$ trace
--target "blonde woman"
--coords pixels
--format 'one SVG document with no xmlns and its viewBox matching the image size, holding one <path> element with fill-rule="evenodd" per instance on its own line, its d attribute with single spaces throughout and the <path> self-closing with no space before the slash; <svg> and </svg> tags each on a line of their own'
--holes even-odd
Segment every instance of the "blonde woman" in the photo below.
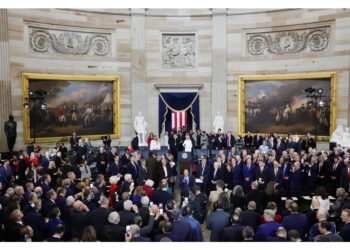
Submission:
<svg viewBox="0 0 350 250">
<path fill-rule="evenodd" d="M 160 150 L 160 146 L 161 148 L 159 138 L 156 136 L 154 136 L 154 141 L 153 139 L 150 143 L 150 150 L 152 151 L 156 150 Z"/>
</svg>

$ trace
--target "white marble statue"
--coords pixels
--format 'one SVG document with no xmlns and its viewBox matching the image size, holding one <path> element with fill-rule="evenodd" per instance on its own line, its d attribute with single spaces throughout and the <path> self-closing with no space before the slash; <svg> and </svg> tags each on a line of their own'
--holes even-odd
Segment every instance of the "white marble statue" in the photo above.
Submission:
<svg viewBox="0 0 350 250">
<path fill-rule="evenodd" d="M 221 132 L 225 131 L 224 130 L 224 120 L 223 116 L 220 115 L 220 111 L 218 111 L 217 114 L 214 119 L 213 124 L 213 128 L 215 133 L 219 132 L 218 131 L 218 129 L 221 129 Z"/>
<path fill-rule="evenodd" d="M 134 128 L 137 133 L 139 140 L 139 146 L 147 146 L 147 144 L 145 140 L 145 138 L 147 131 L 147 123 L 144 118 L 140 110 L 138 113 L 138 116 L 135 117 L 134 122 Z"/>
<path fill-rule="evenodd" d="M 343 147 L 350 148 L 350 130 L 348 126 L 345 130 L 344 134 L 343 132 L 343 137 L 341 143 L 338 143 Z"/>
<path fill-rule="evenodd" d="M 341 144 L 343 139 L 344 129 L 345 128 L 341 125 L 338 125 L 336 129 L 332 134 L 331 137 L 330 142 L 334 142 L 338 144 Z"/>
</svg>

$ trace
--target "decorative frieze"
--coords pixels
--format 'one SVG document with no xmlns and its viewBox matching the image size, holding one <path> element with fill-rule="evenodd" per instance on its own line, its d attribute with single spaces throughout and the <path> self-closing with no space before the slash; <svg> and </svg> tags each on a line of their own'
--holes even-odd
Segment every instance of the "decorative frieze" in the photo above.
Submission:
<svg viewBox="0 0 350 250">
<path fill-rule="evenodd" d="M 288 30 L 272 32 L 268 32 L 246 33 L 246 46 L 248 55 L 254 55 L 252 56 L 273 54 L 277 55 L 292 54 L 303 52 L 318 52 L 327 50 L 329 48 L 330 38 L 330 26 L 323 27 L 317 27 L 304 29 L 292 30 Z"/>
<path fill-rule="evenodd" d="M 163 69 L 194 69 L 196 66 L 196 43 L 195 38 L 196 40 L 195 34 L 168 34 L 162 33 L 162 63 Z"/>
<path fill-rule="evenodd" d="M 32 51 L 42 53 L 55 53 L 71 55 L 86 55 L 107 56 L 111 56 L 112 51 L 111 48 L 111 34 L 99 33 L 94 33 L 77 31 L 67 30 L 67 31 L 55 29 L 36 28 L 30 27 L 29 30 L 29 37 L 30 47 Z"/>
</svg>

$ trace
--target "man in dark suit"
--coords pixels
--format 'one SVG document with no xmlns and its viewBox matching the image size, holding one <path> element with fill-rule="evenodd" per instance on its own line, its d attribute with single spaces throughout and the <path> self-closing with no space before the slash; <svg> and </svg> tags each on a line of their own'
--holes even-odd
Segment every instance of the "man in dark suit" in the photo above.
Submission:
<svg viewBox="0 0 350 250">
<path fill-rule="evenodd" d="M 250 133 L 250 130 L 249 132 L 248 130 L 247 135 L 244 136 L 244 144 L 247 149 L 250 149 L 253 145 L 253 138 Z"/>
<path fill-rule="evenodd" d="M 111 151 L 109 152 L 108 153 L 108 163 L 110 163 L 110 164 L 115 161 L 115 157 L 118 155 L 119 155 L 116 147 L 112 147 Z"/>
<path fill-rule="evenodd" d="M 325 236 L 325 237 L 329 239 L 329 242 L 342 242 L 343 240 L 340 236 L 336 234 L 331 232 L 331 223 L 327 221 L 323 221 L 319 223 L 319 230 L 321 234 Z"/>
<path fill-rule="evenodd" d="M 279 188 L 280 188 L 283 179 L 283 175 L 281 167 L 279 163 L 275 160 L 273 162 L 273 167 L 269 168 L 269 181 L 271 181 L 280 184 L 276 187 Z"/>
<path fill-rule="evenodd" d="M 318 181 L 318 185 L 322 185 L 323 186 L 328 187 L 330 182 L 331 163 L 327 158 L 328 157 L 324 155 L 320 155 L 322 156 L 319 156 L 319 166 Z"/>
<path fill-rule="evenodd" d="M 142 158 L 140 166 L 139 164 L 138 167 L 138 179 L 137 177 L 138 184 L 139 186 L 143 186 L 145 183 L 145 182 L 148 178 L 147 168 L 146 164 L 146 160 Z"/>
<path fill-rule="evenodd" d="M 130 161 L 127 165 L 127 173 L 131 174 L 132 175 L 132 179 L 133 179 L 136 184 L 137 182 L 138 170 L 138 166 L 135 155 L 131 156 Z"/>
<path fill-rule="evenodd" d="M 243 241 L 243 237 L 242 233 L 244 228 L 245 227 L 240 225 L 240 215 L 238 214 L 233 214 L 231 219 L 232 225 L 232 226 L 224 228 L 223 234 L 222 241 L 227 242 L 239 242 Z"/>
<path fill-rule="evenodd" d="M 334 156 L 334 161 L 330 172 L 331 176 L 330 175 L 331 188 L 330 193 L 334 195 L 336 193 L 336 189 L 338 188 L 341 175 L 344 165 L 340 156 L 336 156 L 335 158 Z"/>
<path fill-rule="evenodd" d="M 50 154 L 49 151 L 45 151 L 45 157 L 44 155 L 41 159 L 41 166 L 45 169 L 46 174 L 47 173 L 46 170 L 47 171 L 49 164 L 51 160 Z"/>
<path fill-rule="evenodd" d="M 63 238 L 65 231 L 65 225 L 61 224 L 57 224 L 59 225 L 56 225 L 55 232 L 51 237 L 46 240 L 49 242 L 63 242 L 62 238 Z"/>
<path fill-rule="evenodd" d="M 312 138 L 310 133 L 307 133 L 306 140 L 306 149 L 308 150 L 309 147 L 314 148 L 312 149 L 316 148 L 316 143 L 314 139 Z"/>
<path fill-rule="evenodd" d="M 183 173 L 185 173 L 179 177 L 179 185 L 182 191 L 186 190 L 191 193 L 193 193 L 194 181 L 193 177 L 189 175 L 189 173 L 188 169 L 185 169 Z"/>
<path fill-rule="evenodd" d="M 174 155 L 174 159 L 175 161 L 177 160 L 177 156 L 180 149 L 180 140 L 177 135 L 176 133 L 172 135 L 169 138 L 169 142 L 170 152 Z"/>
<path fill-rule="evenodd" d="M 298 194 L 301 192 L 302 188 L 303 176 L 303 172 L 300 166 L 300 162 L 294 162 L 292 169 L 291 167 L 290 180 L 290 189 L 293 195 L 294 194 Z"/>
<path fill-rule="evenodd" d="M 166 159 L 162 159 L 161 161 L 161 165 L 158 170 L 158 181 L 160 184 L 162 180 L 165 179 L 166 179 L 168 182 L 171 176 L 172 176 L 173 172 L 168 163 Z"/>
<path fill-rule="evenodd" d="M 130 225 L 130 233 L 126 233 L 125 237 L 125 241 L 128 242 L 149 242 L 152 240 L 149 238 L 140 236 L 140 227 L 138 225 L 134 224 L 132 225 Z"/>
<path fill-rule="evenodd" d="M 306 235 L 308 228 L 308 221 L 306 217 L 306 216 L 300 214 L 298 204 L 294 201 L 291 205 L 291 215 L 283 217 L 282 224 L 286 229 L 288 231 L 293 229 L 298 231 L 301 238 L 304 240 L 306 239 Z"/>
<path fill-rule="evenodd" d="M 82 234 L 84 227 L 87 226 L 88 222 L 88 209 L 86 205 L 84 204 L 79 200 L 78 200 L 73 203 L 72 207 L 73 208 L 69 210 L 69 216 L 71 228 L 72 237 L 75 237 L 80 238 Z"/>
<path fill-rule="evenodd" d="M 349 187 L 350 179 L 350 160 L 347 164 L 347 166 L 343 168 L 341 173 L 339 182 L 339 186 L 344 188 L 346 192 L 347 191 L 350 191 L 350 185 Z"/>
<path fill-rule="evenodd" d="M 219 168 L 219 162 L 215 161 L 213 166 L 214 166 L 210 174 L 209 183 L 209 191 L 215 190 L 217 180 L 223 180 L 223 176 L 221 168 Z"/>
<path fill-rule="evenodd" d="M 279 227 L 276 232 L 276 236 L 272 237 L 267 237 L 267 241 L 272 242 L 286 242 L 287 240 L 287 232 L 286 228 L 282 227 Z"/>
<path fill-rule="evenodd" d="M 200 209 L 201 210 L 197 211 L 196 206 L 192 206 L 190 201 L 190 204 L 194 212 L 193 217 L 196 219 L 202 224 L 206 215 L 206 209 L 208 201 L 208 198 L 206 194 L 201 192 L 200 186 L 196 185 L 195 184 L 194 189 L 195 197 L 193 202 L 199 204 Z"/>
<path fill-rule="evenodd" d="M 48 191 L 47 190 L 46 197 L 48 199 L 44 200 L 43 209 L 44 214 L 48 219 L 48 216 L 50 212 L 53 208 L 57 207 L 55 200 L 57 199 L 57 195 L 55 191 L 52 189 Z"/>
<path fill-rule="evenodd" d="M 209 185 L 210 173 L 210 166 L 208 162 L 207 164 L 207 159 L 204 157 L 201 161 L 201 162 L 198 167 L 196 172 L 197 176 L 197 178 L 201 179 L 203 183 L 199 183 L 199 185 L 204 193 L 207 193 L 208 183 Z"/>
<path fill-rule="evenodd" d="M 187 222 L 183 220 L 180 219 L 181 215 L 180 210 L 176 208 L 172 210 L 173 225 L 172 232 L 172 241 L 177 242 L 186 242 L 191 241 L 193 240 L 192 231 L 191 225 Z"/>
<path fill-rule="evenodd" d="M 27 213 L 24 220 L 25 224 L 30 226 L 33 230 L 33 234 L 32 241 L 37 242 L 43 241 L 45 239 L 47 224 L 46 224 L 42 215 L 40 212 L 41 208 L 41 202 L 37 200 L 34 204 L 34 208 Z"/>
<path fill-rule="evenodd" d="M 139 139 L 137 134 L 135 131 L 135 135 L 134 137 L 131 141 L 131 145 L 134 150 L 138 150 L 139 148 Z"/>
<path fill-rule="evenodd" d="M 14 209 L 10 214 L 8 220 L 8 221 L 5 225 L 5 235 L 4 239 L 6 239 L 6 241 L 13 242 L 21 241 L 23 238 L 23 234 L 22 236 L 20 232 L 23 227 L 24 227 L 22 219 L 23 219 L 23 213 L 19 210 L 21 209 Z"/>
<path fill-rule="evenodd" d="M 134 217 L 138 215 L 138 208 L 135 204 L 134 206 L 131 200 L 125 200 L 123 204 L 123 210 L 119 212 L 120 218 L 120 220 L 119 225 L 123 227 L 133 224 L 133 221 Z"/>
<path fill-rule="evenodd" d="M 120 226 L 119 224 L 120 220 L 120 216 L 118 212 L 111 212 L 108 217 L 108 221 L 109 223 L 103 226 L 102 231 L 102 239 L 103 241 L 112 242 L 124 242 L 125 240 L 125 227 Z"/>
<path fill-rule="evenodd" d="M 224 211 L 223 209 L 224 203 L 220 200 L 219 200 L 216 205 L 217 210 L 209 215 L 207 220 L 207 224 L 206 228 L 211 231 L 210 241 L 213 242 L 217 242 L 222 241 L 223 233 L 224 229 L 229 225 L 230 221 L 230 214 Z"/>
<path fill-rule="evenodd" d="M 272 210 L 268 209 L 265 209 L 264 212 L 264 220 L 267 222 L 259 226 L 255 236 L 255 240 L 258 241 L 267 241 L 268 239 L 268 237 L 272 237 L 276 235 L 276 232 L 279 227 L 282 227 L 282 225 L 274 221 L 275 214 Z"/>
<path fill-rule="evenodd" d="M 348 242 L 350 241 L 350 209 L 344 209 L 341 213 L 341 219 L 343 223 L 344 221 L 344 225 L 341 229 L 339 233 L 340 236 L 342 237 L 343 241 Z"/>
<path fill-rule="evenodd" d="M 231 150 L 232 146 L 233 148 L 236 142 L 235 141 L 235 140 L 234 136 L 231 133 L 231 131 L 228 131 L 225 136 L 224 141 L 225 145 L 225 149 L 230 150 Z"/>
<path fill-rule="evenodd" d="M 256 231 L 260 222 L 260 215 L 255 211 L 256 209 L 256 205 L 255 201 L 249 201 L 248 205 L 247 206 L 247 210 L 243 210 L 240 216 L 242 226 L 251 226 L 256 233 Z"/>
<path fill-rule="evenodd" d="M 40 185 L 42 189 L 43 193 L 42 192 L 44 198 L 46 198 L 46 194 L 49 190 L 53 189 L 49 186 L 51 182 L 51 176 L 48 174 L 44 174 L 42 177 L 42 181 L 43 181 L 41 185 Z"/>
<path fill-rule="evenodd" d="M 77 137 L 76 132 L 73 132 L 72 136 L 70 137 L 70 141 L 71 149 L 75 151 L 77 150 L 79 141 L 80 139 L 80 137 Z"/>
<path fill-rule="evenodd" d="M 101 230 L 104 225 L 108 224 L 108 217 L 109 215 L 112 211 L 108 208 L 109 200 L 108 198 L 104 197 L 100 199 L 100 207 L 93 210 L 89 211 L 88 216 L 88 225 L 92 225 L 96 231 L 97 233 L 97 237 L 100 241 L 101 239 Z"/>
<path fill-rule="evenodd" d="M 253 142 L 255 149 L 259 149 L 260 145 L 262 145 L 263 141 L 263 139 L 259 132 L 254 136 Z"/>
<path fill-rule="evenodd" d="M 261 212 L 263 208 L 263 191 L 259 190 L 258 187 L 259 185 L 256 180 L 255 182 L 252 182 L 251 187 L 251 191 L 248 192 L 246 196 L 246 203 L 249 203 L 250 201 L 254 201 L 256 205 L 256 208 L 257 212 Z"/>
<path fill-rule="evenodd" d="M 243 166 L 242 172 L 244 180 L 244 186 L 247 190 L 251 185 L 251 183 L 255 180 L 255 176 L 256 168 L 255 164 L 253 164 L 251 158 L 248 158 L 246 162 Z"/>
<path fill-rule="evenodd" d="M 282 154 L 282 152 L 285 151 L 285 145 L 279 137 L 277 140 L 276 148 L 275 148 L 277 156 L 283 155 Z"/>
<path fill-rule="evenodd" d="M 129 149 L 126 149 L 124 153 L 121 158 L 123 165 L 127 166 L 130 161 L 131 157 L 131 155 L 129 151 Z"/>
<path fill-rule="evenodd" d="M 258 165 L 259 165 L 256 169 L 255 176 L 255 180 L 258 182 L 260 190 L 265 188 L 267 183 L 268 183 L 269 177 L 269 173 L 268 168 L 269 167 L 265 166 L 265 162 L 263 160 L 259 160 Z"/>
<path fill-rule="evenodd" d="M 168 201 L 172 199 L 173 198 L 171 194 L 168 191 L 167 193 L 168 185 L 167 183 L 162 183 L 161 186 L 161 190 L 159 190 L 155 191 L 152 198 L 154 203 L 158 205 L 161 203 L 164 205 Z"/>
<path fill-rule="evenodd" d="M 290 171 L 291 165 L 289 161 L 289 159 L 285 158 L 281 167 L 282 169 L 282 175 L 283 177 L 281 187 L 285 190 L 289 190 L 290 184 Z"/>
<path fill-rule="evenodd" d="M 108 162 L 108 156 L 104 149 L 104 147 L 100 147 L 99 152 L 96 156 L 97 166 L 99 173 L 103 174 L 105 173 Z"/>
<path fill-rule="evenodd" d="M 306 178 L 306 189 L 309 190 L 315 190 L 317 182 L 318 168 L 317 158 L 318 157 L 314 156 L 312 158 L 311 156 L 311 161 L 310 163 L 306 162 L 304 162 L 304 166 Z"/>
</svg>

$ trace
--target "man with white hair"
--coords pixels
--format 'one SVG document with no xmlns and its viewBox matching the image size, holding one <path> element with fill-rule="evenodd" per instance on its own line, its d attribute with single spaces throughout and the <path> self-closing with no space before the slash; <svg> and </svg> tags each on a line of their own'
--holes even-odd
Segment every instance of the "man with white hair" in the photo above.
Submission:
<svg viewBox="0 0 350 250">
<path fill-rule="evenodd" d="M 327 210 L 323 208 L 319 208 L 317 212 L 316 219 L 317 217 L 318 222 L 311 226 L 310 234 L 308 240 L 310 241 L 314 241 L 314 239 L 317 235 L 321 234 L 319 230 L 319 223 L 321 223 L 323 221 L 327 221 L 329 214 Z M 334 233 L 336 232 L 335 224 L 331 223 L 331 232 Z"/>
<path fill-rule="evenodd" d="M 279 227 L 282 227 L 282 225 L 274 221 L 275 213 L 273 210 L 269 209 L 265 209 L 264 211 L 264 215 L 263 216 L 266 223 L 262 224 L 259 226 L 255 236 L 255 240 L 258 241 L 267 241 L 268 237 L 272 237 L 276 235 L 276 232 Z"/>
<path fill-rule="evenodd" d="M 125 174 L 124 176 L 124 180 L 121 187 L 121 191 L 122 193 L 127 192 L 131 192 L 132 190 L 132 186 L 131 188 L 133 182 L 132 175 L 130 174 Z"/>
<path fill-rule="evenodd" d="M 120 216 L 118 212 L 113 212 L 109 214 L 108 219 L 108 224 L 102 227 L 102 239 L 103 241 L 112 242 L 124 242 L 125 240 L 125 231 L 126 233 L 125 227 L 120 226 L 119 224 L 120 220 Z"/>
<path fill-rule="evenodd" d="M 120 216 L 121 219 L 119 224 L 124 227 L 133 223 L 133 218 L 139 214 L 138 212 L 138 208 L 135 204 L 134 206 L 131 200 L 125 200 L 123 204 L 124 210 L 123 210 L 119 212 Z"/>
</svg>

